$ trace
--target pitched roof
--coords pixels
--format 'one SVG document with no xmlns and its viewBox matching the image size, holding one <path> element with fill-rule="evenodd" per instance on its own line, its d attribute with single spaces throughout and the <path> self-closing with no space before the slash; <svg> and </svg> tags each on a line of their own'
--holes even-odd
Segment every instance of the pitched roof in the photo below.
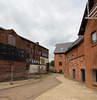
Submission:
<svg viewBox="0 0 97 100">
<path fill-rule="evenodd" d="M 48 50 L 50 50 L 45 47 L 39 44 L 37 44 L 34 42 L 21 36 L 16 33 L 13 29 L 5 29 L 1 27 L 0 26 L 0 30 L 7 31 L 12 31 L 13 32 L 22 39 L 26 40 L 27 41 L 31 42 L 36 45 L 38 45 L 43 48 Z"/>
<path fill-rule="evenodd" d="M 78 35 L 84 35 L 85 29 L 88 19 L 85 19 L 85 16 L 86 18 L 88 14 L 87 9 L 87 5 L 86 5 L 83 17 L 79 31 Z M 89 2 L 89 11 L 91 11 L 91 9 L 92 9 L 94 4 L 94 0 L 88 0 Z"/>
<path fill-rule="evenodd" d="M 79 36 L 79 37 L 76 41 L 71 44 L 71 46 L 69 46 L 67 51 L 65 52 L 67 52 L 74 47 L 80 44 L 84 39 L 84 35 L 83 35 Z"/>
<path fill-rule="evenodd" d="M 54 45 L 56 46 L 56 47 L 54 51 L 54 54 L 59 53 L 65 53 L 65 52 L 68 48 L 73 42 L 69 42 L 67 43 L 63 43 Z"/>
<path fill-rule="evenodd" d="M 1 27 L 0 26 L 0 30 L 7 30 L 5 29 Z"/>
<path fill-rule="evenodd" d="M 81 43 L 84 39 L 84 35 L 83 35 L 79 36 L 79 37 L 75 42 L 71 42 L 67 43 L 56 44 L 56 48 L 55 49 L 54 54 L 61 53 L 65 53 L 72 49 L 73 48 Z M 61 49 L 62 47 L 63 49 L 64 50 Z"/>
</svg>

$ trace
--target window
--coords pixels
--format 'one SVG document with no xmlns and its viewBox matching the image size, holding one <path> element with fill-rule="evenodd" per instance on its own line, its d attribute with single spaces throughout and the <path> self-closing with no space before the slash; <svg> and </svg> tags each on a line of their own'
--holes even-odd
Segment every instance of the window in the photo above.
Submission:
<svg viewBox="0 0 97 100">
<path fill-rule="evenodd" d="M 33 49 L 35 49 L 35 45 L 33 45 Z"/>
<path fill-rule="evenodd" d="M 74 59 L 74 55 L 72 55 L 72 59 Z"/>
<path fill-rule="evenodd" d="M 35 54 L 33 54 L 33 58 L 35 59 Z"/>
<path fill-rule="evenodd" d="M 29 70 L 29 65 L 26 65 L 26 70 Z"/>
<path fill-rule="evenodd" d="M 30 45 L 29 41 L 28 43 L 27 41 L 27 47 L 31 46 Z"/>
<path fill-rule="evenodd" d="M 62 66 L 62 62 L 59 62 L 59 66 Z"/>
<path fill-rule="evenodd" d="M 60 48 L 60 51 L 63 51 L 63 48 Z"/>
<path fill-rule="evenodd" d="M 96 35 L 96 31 L 92 33 L 92 44 L 95 44 L 97 41 Z"/>
<path fill-rule="evenodd" d="M 77 78 L 76 77 L 75 73 L 75 69 L 73 69 L 73 79 Z"/>
<path fill-rule="evenodd" d="M 67 59 L 69 64 L 69 57 Z"/>
<path fill-rule="evenodd" d="M 97 82 L 97 69 L 93 69 L 93 81 L 96 82 Z"/>
<path fill-rule="evenodd" d="M 46 53 L 46 52 L 45 48 L 43 52 Z"/>
<path fill-rule="evenodd" d="M 15 46 L 15 37 L 12 35 L 8 35 L 8 44 L 14 46 Z"/>
<path fill-rule="evenodd" d="M 59 73 L 62 73 L 62 70 L 59 70 Z"/>
<path fill-rule="evenodd" d="M 39 47 L 39 51 L 41 51 L 41 47 Z"/>
<path fill-rule="evenodd" d="M 62 54 L 59 54 L 59 58 L 62 58 Z"/>
</svg>

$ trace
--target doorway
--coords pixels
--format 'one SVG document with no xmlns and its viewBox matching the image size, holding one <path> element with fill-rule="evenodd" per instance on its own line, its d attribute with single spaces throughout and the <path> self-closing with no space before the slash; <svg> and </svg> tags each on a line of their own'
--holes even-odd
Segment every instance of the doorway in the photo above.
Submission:
<svg viewBox="0 0 97 100">
<path fill-rule="evenodd" d="M 75 69 L 73 69 L 73 79 L 77 78 L 75 76 Z"/>
<path fill-rule="evenodd" d="M 81 81 L 85 82 L 85 70 L 83 69 L 81 69 Z"/>
</svg>

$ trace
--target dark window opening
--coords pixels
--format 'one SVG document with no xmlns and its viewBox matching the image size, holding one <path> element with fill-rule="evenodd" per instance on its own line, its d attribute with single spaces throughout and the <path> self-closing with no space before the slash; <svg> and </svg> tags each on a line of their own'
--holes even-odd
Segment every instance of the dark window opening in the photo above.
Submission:
<svg viewBox="0 0 97 100">
<path fill-rule="evenodd" d="M 29 65 L 26 65 L 26 70 L 29 70 Z"/>
<path fill-rule="evenodd" d="M 81 81 L 85 82 L 85 70 L 83 69 L 81 69 Z"/>
<path fill-rule="evenodd" d="M 59 70 L 59 73 L 62 73 L 62 70 Z"/>
<path fill-rule="evenodd" d="M 33 58 L 35 59 L 35 54 L 33 54 Z"/>
<path fill-rule="evenodd" d="M 59 66 L 62 66 L 62 62 L 59 62 Z"/>
<path fill-rule="evenodd" d="M 35 49 L 35 45 L 33 45 L 33 49 Z"/>
<path fill-rule="evenodd" d="M 27 47 L 30 47 L 30 43 L 28 41 L 27 43 Z"/>
<path fill-rule="evenodd" d="M 97 82 L 97 69 L 93 69 L 93 81 L 96 82 Z"/>
<path fill-rule="evenodd" d="M 76 77 L 75 73 L 75 69 L 73 69 L 73 79 L 77 78 Z"/>
<path fill-rule="evenodd" d="M 39 47 L 39 51 L 41 51 L 41 47 Z"/>
</svg>

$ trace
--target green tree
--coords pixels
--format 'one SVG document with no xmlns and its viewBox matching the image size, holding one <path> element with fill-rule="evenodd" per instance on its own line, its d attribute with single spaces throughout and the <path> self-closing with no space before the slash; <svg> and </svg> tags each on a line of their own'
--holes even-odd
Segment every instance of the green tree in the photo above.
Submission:
<svg viewBox="0 0 97 100">
<path fill-rule="evenodd" d="M 52 60 L 49 64 L 49 65 L 54 67 L 54 60 Z"/>
</svg>

